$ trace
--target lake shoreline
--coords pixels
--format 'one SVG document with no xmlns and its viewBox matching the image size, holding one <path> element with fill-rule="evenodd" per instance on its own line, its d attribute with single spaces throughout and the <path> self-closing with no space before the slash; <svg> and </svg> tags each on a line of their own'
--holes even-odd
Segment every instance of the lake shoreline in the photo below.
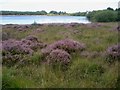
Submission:
<svg viewBox="0 0 120 90">
<path fill-rule="evenodd" d="M 42 23 L 32 24 L 0 24 L 0 25 L 4 26 L 11 25 L 18 25 L 22 26 L 27 25 L 31 26 L 32 25 L 39 25 L 37 26 L 42 25 L 69 25 L 73 24 L 76 25 L 74 24 L 81 25 L 88 25 L 97 24 L 101 24 L 114 23 L 119 23 L 117 22 L 92 22 L 88 23 L 44 23 L 40 24 Z"/>
<path fill-rule="evenodd" d="M 49 16 L 35 15 L 25 15 L 27 16 L 23 15 L 17 16 L 18 15 L 13 16 L 9 15 L 10 16 L 2 16 L 2 19 L 1 17 L 2 22 L 0 22 L 0 24 L 38 24 L 53 23 L 89 23 L 90 21 L 86 18 L 88 17 L 82 16 Z"/>
</svg>

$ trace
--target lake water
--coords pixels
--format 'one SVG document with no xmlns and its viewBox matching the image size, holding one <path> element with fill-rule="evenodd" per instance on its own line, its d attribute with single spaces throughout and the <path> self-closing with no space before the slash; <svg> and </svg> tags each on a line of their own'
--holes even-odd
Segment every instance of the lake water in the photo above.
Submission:
<svg viewBox="0 0 120 90">
<path fill-rule="evenodd" d="M 4 16 L 0 17 L 2 18 L 2 22 L 1 20 L 0 24 L 30 24 L 34 23 L 34 21 L 37 23 L 41 24 L 48 23 L 90 23 L 88 19 L 84 16 L 42 16 L 38 15 L 26 16 L 14 16 L 10 15 L 8 16 Z"/>
</svg>

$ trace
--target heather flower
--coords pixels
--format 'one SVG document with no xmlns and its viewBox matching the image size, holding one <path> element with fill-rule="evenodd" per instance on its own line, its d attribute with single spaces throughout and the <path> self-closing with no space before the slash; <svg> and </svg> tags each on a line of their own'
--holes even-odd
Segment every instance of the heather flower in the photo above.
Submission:
<svg viewBox="0 0 120 90">
<path fill-rule="evenodd" d="M 8 63 L 12 61 L 13 63 L 18 61 L 23 59 L 21 58 L 23 57 L 18 57 L 22 55 L 27 55 L 28 54 L 32 55 L 34 51 L 35 50 L 39 48 L 42 48 L 44 44 L 42 43 L 37 42 L 33 42 L 34 39 L 30 39 L 30 40 L 23 39 L 19 41 L 13 39 L 9 39 L 9 40 L 2 41 L 2 49 L 3 59 L 3 63 L 7 62 Z"/>
<path fill-rule="evenodd" d="M 36 34 L 37 33 L 41 33 L 45 31 L 46 30 L 38 29 L 37 29 L 32 32 Z"/>
<path fill-rule="evenodd" d="M 34 38 L 30 37 L 32 38 L 26 38 L 30 40 L 23 39 L 19 41 L 12 39 L 6 40 L 2 42 L 3 46 L 2 44 L 3 50 L 13 53 L 19 53 L 28 54 L 32 54 L 34 50 L 35 50 L 39 48 L 43 48 L 45 45 L 46 44 L 40 43 L 38 42 L 37 38 L 33 37 Z"/>
<path fill-rule="evenodd" d="M 38 41 L 37 37 L 33 36 L 28 36 L 24 39 L 29 40 L 34 42 L 38 42 Z"/>
<path fill-rule="evenodd" d="M 68 64 L 70 62 L 70 58 L 71 58 L 70 54 L 69 54 L 65 51 L 58 49 L 54 50 L 46 57 L 46 58 L 49 64 L 50 63 L 59 62 L 63 64 Z"/>
<path fill-rule="evenodd" d="M 69 53 L 77 51 L 82 51 L 85 47 L 86 46 L 82 43 L 80 43 L 76 41 L 69 39 L 64 39 L 66 40 L 61 40 L 54 43 L 50 45 L 43 49 L 42 50 L 43 55 L 44 54 L 48 54 L 53 50 L 57 49 L 61 49 L 67 51 Z"/>
<path fill-rule="evenodd" d="M 45 48 L 44 47 L 41 51 L 44 59 L 45 58 L 48 62 L 54 62 L 58 61 L 63 63 L 66 64 L 70 61 L 71 55 L 70 57 L 70 53 L 78 51 L 82 51 L 85 47 L 86 46 L 82 43 L 80 43 L 76 41 L 69 39 L 64 39 L 66 40 L 61 40 L 49 45 Z"/>
<path fill-rule="evenodd" d="M 116 45 L 114 45 L 108 48 L 106 52 L 107 52 L 107 57 L 108 55 L 109 60 L 116 60 L 120 59 L 120 44 Z"/>
<path fill-rule="evenodd" d="M 8 39 L 10 40 L 6 40 L 2 42 L 2 47 L 3 51 L 7 51 L 12 53 L 15 54 L 24 53 L 28 54 L 32 54 L 33 50 L 31 49 L 25 44 L 20 41 L 17 41 L 13 39 Z"/>
<path fill-rule="evenodd" d="M 19 25 L 13 25 L 13 28 L 19 31 L 25 31 L 31 26 L 25 25 L 21 25 L 23 26 Z"/>
<path fill-rule="evenodd" d="M 63 25 L 67 28 L 71 28 L 75 27 L 79 25 L 78 23 L 71 23 Z"/>
<path fill-rule="evenodd" d="M 2 41 L 2 49 L 3 53 L 2 51 L 3 57 L 3 61 L 4 59 L 3 63 L 7 61 L 7 60 L 12 61 L 14 62 L 15 60 L 15 62 L 20 60 L 23 58 L 19 57 L 21 58 L 17 57 L 20 55 L 25 55 L 29 54 L 32 55 L 34 51 L 38 49 L 38 48 L 42 48 L 45 47 L 45 44 L 41 43 L 39 43 L 37 38 L 33 36 L 28 36 L 27 38 L 20 40 L 19 41 L 14 39 L 10 39 L 8 40 Z"/>
</svg>

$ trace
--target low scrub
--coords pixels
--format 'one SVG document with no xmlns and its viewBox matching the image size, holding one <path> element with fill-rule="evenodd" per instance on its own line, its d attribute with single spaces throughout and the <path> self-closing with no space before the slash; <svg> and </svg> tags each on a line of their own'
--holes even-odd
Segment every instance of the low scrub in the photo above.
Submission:
<svg viewBox="0 0 120 90">
<path fill-rule="evenodd" d="M 51 58 L 52 59 L 55 61 L 59 60 L 57 61 L 59 61 L 63 60 L 61 61 L 66 64 L 69 63 L 70 57 L 71 57 L 70 54 L 72 53 L 76 53 L 81 51 L 85 49 L 85 45 L 82 43 L 80 43 L 76 41 L 69 39 L 63 39 L 65 40 L 61 40 L 49 45 L 45 48 L 44 47 L 41 51 L 43 55 L 43 58 L 44 56 L 46 60 L 50 62 L 51 60 L 52 62 Z"/>
<path fill-rule="evenodd" d="M 116 61 L 120 59 L 120 44 L 116 44 L 118 45 L 114 45 L 110 47 L 109 46 L 106 52 L 107 58 L 107 60 L 108 62 L 112 62 Z"/>
</svg>

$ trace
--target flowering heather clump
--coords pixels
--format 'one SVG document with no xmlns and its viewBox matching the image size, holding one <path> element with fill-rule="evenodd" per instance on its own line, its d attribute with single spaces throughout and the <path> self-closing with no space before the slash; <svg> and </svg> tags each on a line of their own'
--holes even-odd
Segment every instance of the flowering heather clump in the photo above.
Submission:
<svg viewBox="0 0 120 90">
<path fill-rule="evenodd" d="M 45 47 L 45 44 L 36 42 L 30 41 L 31 40 L 22 39 L 21 41 L 22 45 L 26 45 L 25 46 L 27 45 L 27 47 L 33 50 L 37 50 L 36 49 Z"/>
<path fill-rule="evenodd" d="M 42 29 L 35 29 L 37 30 L 33 30 L 33 32 L 31 32 L 36 34 L 37 33 L 42 33 L 46 31 Z"/>
<path fill-rule="evenodd" d="M 25 44 L 20 41 L 17 41 L 13 39 L 9 39 L 9 40 L 2 41 L 2 52 L 3 64 L 13 65 L 15 63 L 22 60 L 23 56 L 24 55 L 28 54 L 32 54 L 33 52 L 34 51 Z"/>
<path fill-rule="evenodd" d="M 37 37 L 33 36 L 28 36 L 24 39 L 29 40 L 34 42 L 38 42 L 38 41 Z"/>
<path fill-rule="evenodd" d="M 13 25 L 13 28 L 19 31 L 25 31 L 31 26 L 27 25 Z"/>
<path fill-rule="evenodd" d="M 10 40 L 6 40 L 2 42 L 2 47 L 3 51 L 9 52 L 13 54 L 18 54 L 23 53 L 26 54 L 24 53 L 28 54 L 32 54 L 33 50 L 28 47 L 29 46 L 25 44 L 20 41 L 17 41 L 13 39 L 8 39 Z"/>
<path fill-rule="evenodd" d="M 64 39 L 66 40 L 61 40 L 54 43 L 48 46 L 44 49 L 42 50 L 43 54 L 48 54 L 53 50 L 57 49 L 61 49 L 67 51 L 69 53 L 77 51 L 80 51 L 84 49 L 85 47 L 86 46 L 82 43 L 80 43 L 76 41 L 69 39 Z"/>
<path fill-rule="evenodd" d="M 38 42 L 37 38 L 33 37 L 28 37 L 27 39 L 29 40 L 23 39 L 19 41 L 12 39 L 6 40 L 2 42 L 3 50 L 13 53 L 17 54 L 15 53 L 21 53 L 26 54 L 24 53 L 28 54 L 32 54 L 33 50 L 37 49 L 38 48 L 43 48 L 45 44 L 41 43 Z"/>
<path fill-rule="evenodd" d="M 79 25 L 78 23 L 71 23 L 63 25 L 67 28 L 70 28 L 75 27 Z"/>
<path fill-rule="evenodd" d="M 120 44 L 116 45 L 114 45 L 108 48 L 107 51 L 107 55 L 110 61 L 111 60 L 116 60 L 120 59 Z"/>
<path fill-rule="evenodd" d="M 85 47 L 85 45 L 76 41 L 69 39 L 64 39 L 66 40 L 61 40 L 49 45 L 45 48 L 44 47 L 41 51 L 44 58 L 50 62 L 54 62 L 59 61 L 65 63 L 63 64 L 67 64 L 70 60 L 71 56 L 70 57 L 70 53 L 83 50 Z"/>
<path fill-rule="evenodd" d="M 38 48 L 42 48 L 46 45 L 42 43 L 39 43 L 37 39 L 38 38 L 33 37 L 25 39 L 23 39 L 19 41 L 12 39 L 7 40 L 3 41 L 2 42 L 2 49 L 3 53 L 2 51 L 3 57 L 4 62 L 3 63 L 8 61 L 6 60 L 10 60 L 8 62 L 14 61 L 12 62 L 14 62 L 18 61 L 22 59 L 22 57 L 18 57 L 18 56 L 23 55 L 27 55 L 28 54 L 32 55 L 34 51 L 38 49 Z"/>
<path fill-rule="evenodd" d="M 68 64 L 70 62 L 70 58 L 71 58 L 70 54 L 69 54 L 65 51 L 58 49 L 54 50 L 46 57 L 46 58 L 49 64 L 50 63 L 59 62 L 63 64 Z"/>
</svg>

